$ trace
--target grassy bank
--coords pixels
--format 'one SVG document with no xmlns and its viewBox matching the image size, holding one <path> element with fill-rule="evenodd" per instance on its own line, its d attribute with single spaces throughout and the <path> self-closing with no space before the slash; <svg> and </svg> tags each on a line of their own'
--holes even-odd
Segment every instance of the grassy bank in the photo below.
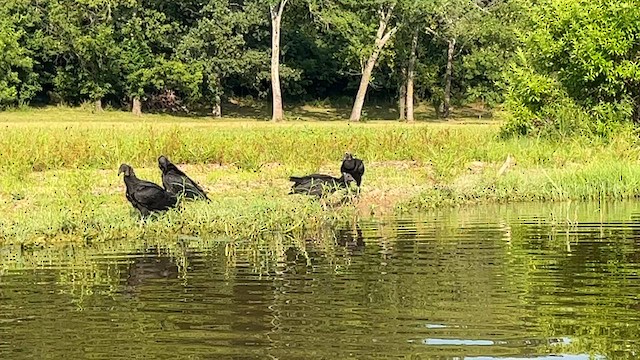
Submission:
<svg viewBox="0 0 640 360">
<path fill-rule="evenodd" d="M 0 178 L 0 237 L 8 242 L 39 242 L 57 239 L 88 241 L 110 238 L 222 234 L 234 238 L 258 238 L 273 231 L 296 237 L 319 231 L 326 225 L 356 217 L 429 209 L 441 206 L 493 202 L 606 199 L 622 199 L 636 196 L 640 183 L 640 168 L 636 134 L 628 130 L 609 140 L 577 138 L 562 141 L 538 139 L 498 139 L 499 123 L 478 124 L 476 119 L 457 119 L 453 122 L 407 124 L 385 121 L 361 123 L 300 121 L 272 124 L 267 122 L 239 120 L 214 121 L 210 119 L 147 115 L 139 119 L 118 111 L 99 114 L 67 109 L 46 109 L 24 112 L 0 113 L 0 165 L 3 174 Z M 160 182 L 155 160 L 160 153 L 178 162 L 210 192 L 213 204 L 191 203 L 143 225 L 133 214 L 123 195 L 125 186 L 116 174 L 119 163 L 126 162 L 135 167 L 140 177 Z M 333 206 L 332 202 L 322 203 L 300 196 L 288 196 L 288 175 L 320 171 L 336 175 L 344 151 L 351 151 L 364 160 L 367 167 L 360 199 L 351 206 Z M 517 163 L 498 174 L 509 153 Z"/>
<path fill-rule="evenodd" d="M 482 142 L 493 137 L 498 127 L 478 124 L 453 127 L 447 124 L 409 125 L 386 121 L 374 121 L 363 123 L 294 121 L 278 124 L 262 121 L 230 120 L 222 121 L 200 118 L 179 118 L 167 116 L 147 115 L 140 119 L 122 112 L 109 112 L 97 115 L 82 111 L 49 109 L 40 111 L 5 113 L 0 114 L 0 148 L 4 155 L 0 160 L 0 166 L 16 174 L 45 170 L 86 168 L 99 169 L 116 168 L 123 160 L 135 166 L 155 166 L 155 158 L 163 153 L 188 164 L 231 164 L 243 169 L 256 171 L 269 164 L 278 163 L 294 169 L 315 169 L 322 164 L 339 159 L 347 149 L 370 161 L 393 160 L 415 160 L 423 162 L 431 161 L 436 166 L 451 167 L 455 161 L 478 157 L 498 159 L 503 156 L 500 148 L 477 154 L 469 152 L 477 142 Z"/>
</svg>

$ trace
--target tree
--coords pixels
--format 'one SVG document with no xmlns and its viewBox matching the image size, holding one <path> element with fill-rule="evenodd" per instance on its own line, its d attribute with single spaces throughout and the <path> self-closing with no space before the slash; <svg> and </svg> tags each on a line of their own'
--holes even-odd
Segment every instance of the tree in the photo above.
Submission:
<svg viewBox="0 0 640 360">
<path fill-rule="evenodd" d="M 351 121 L 360 121 L 362 110 L 369 84 L 371 80 L 373 70 L 384 47 L 397 31 L 398 27 L 394 22 L 394 9 L 397 1 L 381 0 L 366 0 L 362 1 L 352 0 L 335 0 L 331 2 L 310 2 L 310 10 L 317 15 L 320 21 L 329 26 L 346 38 L 349 44 L 349 48 L 352 53 L 351 58 L 356 58 L 360 65 L 361 78 L 350 117 Z"/>
<path fill-rule="evenodd" d="M 640 30 L 640 9 L 634 0 L 612 2 L 601 0 L 586 2 L 576 2 L 565 0 L 546 0 L 534 3 L 525 3 L 528 31 L 522 34 L 524 46 L 517 56 L 509 78 L 508 107 L 513 115 L 505 130 L 510 133 L 564 135 L 575 133 L 605 134 L 617 123 L 630 120 L 640 122 Z"/>
<path fill-rule="evenodd" d="M 401 60 L 402 68 L 407 72 L 406 83 L 407 92 L 406 97 L 407 118 L 412 120 L 415 88 L 417 76 L 429 79 L 436 75 L 442 77 L 438 84 L 431 83 L 428 92 L 436 108 L 436 113 L 444 117 L 448 117 L 454 92 L 454 73 L 457 57 L 464 57 L 477 51 L 480 55 L 473 58 L 474 64 L 481 64 L 486 54 L 490 56 L 504 47 L 500 26 L 506 29 L 503 24 L 496 25 L 498 17 L 492 12 L 497 8 L 502 7 L 503 1 L 451 0 L 408 0 L 400 2 L 399 15 L 402 27 L 399 35 L 403 40 L 398 42 L 398 50 L 402 55 Z M 491 91 L 507 60 L 493 63 L 497 70 L 488 69 L 490 74 L 478 84 Z M 461 78 L 457 82 L 458 98 L 462 98 L 467 90 Z M 423 70 L 436 68 L 434 74 L 418 74 L 420 66 Z M 494 47 L 493 51 L 486 51 L 487 47 Z M 422 49 L 422 58 L 418 55 Z M 473 77 L 480 77 L 477 73 Z"/>
<path fill-rule="evenodd" d="M 484 9 L 479 4 L 476 0 L 454 0 L 437 2 L 433 8 L 434 16 L 433 21 L 434 25 L 426 28 L 427 32 L 440 39 L 446 43 L 446 66 L 444 76 L 444 87 L 441 117 L 446 118 L 450 115 L 454 57 L 461 52 L 459 50 L 456 54 L 456 47 L 459 43 L 459 39 L 464 36 L 467 41 L 473 38 L 469 32 L 470 28 L 482 26 L 481 15 Z"/>
<path fill-rule="evenodd" d="M 203 64 L 199 63 L 187 63 L 176 59 L 172 60 L 167 60 L 160 58 L 152 68 L 144 68 L 132 74 L 131 79 L 134 82 L 143 86 L 145 93 L 160 93 L 160 95 L 169 95 L 171 102 L 174 97 L 174 92 L 185 96 L 189 103 L 196 103 L 201 97 L 201 87 L 203 80 Z M 178 110 L 174 107 L 182 105 L 177 103 L 173 103 L 174 110 Z M 180 110 L 186 110 L 181 108 Z"/>
<path fill-rule="evenodd" d="M 6 7 L 0 7 L 0 52 L 3 56 L 0 56 L 0 107 L 28 101 L 33 95 L 33 91 L 28 91 L 27 85 L 29 85 L 25 75 L 31 72 L 33 67 L 33 59 L 28 55 L 28 51 L 20 44 L 20 40 L 24 34 L 22 30 L 18 30 L 13 18 Z"/>
<path fill-rule="evenodd" d="M 121 9 L 136 5 L 134 0 L 85 0 L 81 1 L 61 0 L 48 0 L 48 25 L 51 30 L 48 45 L 48 59 L 56 65 L 56 73 L 53 82 L 58 91 L 71 95 L 88 98 L 95 103 L 96 111 L 102 111 L 102 98 L 113 92 L 115 86 L 118 82 L 118 61 L 120 49 L 115 37 L 114 18 Z"/>
<path fill-rule="evenodd" d="M 418 42 L 419 32 L 418 30 L 414 30 L 411 39 L 411 43 L 409 61 L 408 61 L 406 89 L 406 100 L 407 122 L 414 122 L 414 83 L 415 77 L 416 55 Z"/>
<path fill-rule="evenodd" d="M 402 39 L 397 41 L 396 52 L 399 56 L 399 60 L 401 69 L 400 117 L 401 121 L 405 119 L 409 122 L 414 122 L 414 99 L 415 77 L 417 58 L 418 42 L 420 35 L 426 27 L 432 11 L 433 1 L 413 0 L 408 0 L 399 2 L 400 24 L 401 25 L 398 37 Z"/>
<path fill-rule="evenodd" d="M 256 55 L 255 51 L 250 49 L 245 38 L 246 34 L 255 31 L 262 23 L 260 9 L 250 3 L 243 5 L 233 3 L 228 0 L 210 0 L 206 6 L 201 10 L 202 17 L 193 25 L 177 47 L 178 56 L 188 62 L 200 62 L 203 66 L 205 80 L 204 88 L 206 95 L 213 97 L 213 109 L 212 114 L 216 117 L 222 117 L 221 102 L 224 91 L 225 81 L 232 76 L 242 76 L 242 73 L 250 73 L 250 69 L 258 68 L 265 54 L 261 52 L 255 56 L 248 56 L 249 52 Z"/>
<path fill-rule="evenodd" d="M 486 1 L 466 0 L 269 0 L 185 0 L 177 2 L 158 0 L 0 0 L 0 44 L 3 54 L 0 64 L 0 90 L 4 105 L 36 101 L 73 104 L 92 100 L 100 110 L 103 100 L 113 106 L 130 107 L 137 114 L 150 107 L 164 93 L 172 92 L 191 109 L 210 109 L 213 116 L 221 116 L 223 99 L 238 96 L 265 98 L 272 94 L 273 120 L 283 119 L 283 101 L 338 100 L 356 93 L 350 119 L 360 120 L 365 99 L 376 97 L 385 101 L 400 92 L 401 115 L 413 120 L 413 106 L 418 98 L 452 102 L 473 97 L 499 101 L 499 74 L 508 57 L 501 53 L 505 48 L 493 41 L 496 24 L 476 15 L 486 13 Z M 504 15 L 513 16 L 508 8 Z"/>
<path fill-rule="evenodd" d="M 280 49 L 281 27 L 282 17 L 287 0 L 279 0 L 269 4 L 269 10 L 272 30 L 271 43 L 271 74 L 272 96 L 272 121 L 278 121 L 284 119 L 282 96 L 280 84 Z"/>
<path fill-rule="evenodd" d="M 142 103 L 147 95 L 151 84 L 149 80 L 152 71 L 159 66 L 163 59 L 163 55 L 160 49 L 172 47 L 163 40 L 170 38 L 174 27 L 169 23 L 166 15 L 152 8 L 139 8 L 135 7 L 120 20 L 122 24 L 118 29 L 117 37 L 120 44 L 119 67 L 124 75 L 123 82 L 123 88 L 127 98 L 131 99 L 132 105 L 132 112 L 136 115 L 142 115 Z"/>
<path fill-rule="evenodd" d="M 374 44 L 374 48 L 363 69 L 362 76 L 358 90 L 350 117 L 350 120 L 355 121 L 360 121 L 362 110 L 364 103 L 366 94 L 374 67 L 382 49 L 397 30 L 396 26 L 389 28 L 390 22 L 393 14 L 394 2 L 385 9 L 381 6 L 378 30 L 377 30 Z M 406 91 L 410 91 L 408 87 Z"/>
</svg>

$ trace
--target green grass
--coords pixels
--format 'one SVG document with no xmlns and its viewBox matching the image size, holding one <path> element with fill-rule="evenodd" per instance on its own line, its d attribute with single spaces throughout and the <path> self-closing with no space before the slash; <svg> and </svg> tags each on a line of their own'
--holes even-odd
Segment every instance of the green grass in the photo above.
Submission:
<svg viewBox="0 0 640 360">
<path fill-rule="evenodd" d="M 90 113 L 82 109 L 46 109 L 0 113 L 0 166 L 3 174 L 0 179 L 0 238 L 13 242 L 40 242 L 57 240 L 94 241 L 103 239 L 185 235 L 203 236 L 223 235 L 227 237 L 256 239 L 274 233 L 297 237 L 316 232 L 329 225 L 355 217 L 405 212 L 466 204 L 499 202 L 621 199 L 636 197 L 640 182 L 638 138 L 632 130 L 622 131 L 612 139 L 573 138 L 561 140 L 522 138 L 502 140 L 498 137 L 499 122 L 479 124 L 461 117 L 450 123 L 425 123 L 409 124 L 390 121 L 369 121 L 365 123 L 310 121 L 295 121 L 273 124 L 268 122 L 232 119 L 221 121 L 204 118 L 183 118 L 161 115 L 148 115 L 138 118 L 122 112 Z M 156 160 L 159 154 L 167 155 L 206 187 L 213 203 L 189 203 L 154 220 L 141 223 L 125 200 L 122 179 L 116 175 L 118 166 L 124 162 L 133 165 L 140 177 L 160 183 Z M 349 206 L 333 206 L 300 196 L 288 196 L 288 175 L 321 171 L 337 175 L 341 156 L 348 150 L 364 160 L 367 168 L 360 200 Z M 495 174 L 510 153 L 518 163 L 503 175 Z"/>
<path fill-rule="evenodd" d="M 300 164 L 313 168 L 333 159 L 340 159 L 344 151 L 352 151 L 369 160 L 415 160 L 426 161 L 443 156 L 442 162 L 460 160 L 463 155 L 441 150 L 469 147 L 494 135 L 496 126 L 470 125 L 455 128 L 448 125 L 411 125 L 385 121 L 360 124 L 340 122 L 287 122 L 275 125 L 268 122 L 228 120 L 222 122 L 198 118 L 179 118 L 166 116 L 148 115 L 139 120 L 125 113 L 113 112 L 96 115 L 77 110 L 45 110 L 30 112 L 17 112 L 0 114 L 0 147 L 4 155 L 0 160 L 0 166 L 15 173 L 66 168 L 70 169 L 81 168 L 108 169 L 116 167 L 123 161 L 136 166 L 155 166 L 155 160 L 159 154 L 166 154 L 185 163 L 197 164 L 206 163 L 233 164 L 248 170 L 258 170 L 267 163 Z"/>
</svg>

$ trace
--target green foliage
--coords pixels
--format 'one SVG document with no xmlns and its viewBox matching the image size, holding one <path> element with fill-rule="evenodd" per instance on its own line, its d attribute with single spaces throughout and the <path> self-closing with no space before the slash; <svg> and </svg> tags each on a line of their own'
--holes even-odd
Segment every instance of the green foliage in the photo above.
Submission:
<svg viewBox="0 0 640 360">
<path fill-rule="evenodd" d="M 169 3 L 157 0 L 0 0 L 0 93 L 0 107 L 34 103 L 80 104 L 98 100 L 117 108 L 127 106 L 133 97 L 144 101 L 172 91 L 190 108 L 205 109 L 222 98 L 235 96 L 266 97 L 270 91 L 270 52 L 271 30 L 268 4 L 263 1 L 189 0 Z M 396 96 L 400 78 L 399 66 L 405 59 L 406 35 L 416 30 L 421 32 L 415 92 L 423 99 L 441 99 L 446 44 L 441 40 L 452 34 L 465 39 L 456 58 L 453 95 L 462 102 L 480 99 L 489 104 L 501 101 L 496 83 L 507 56 L 508 39 L 496 24 L 513 13 L 508 11 L 477 12 L 474 2 L 467 1 L 353 0 L 319 1 L 288 1 L 282 25 L 281 74 L 284 96 L 293 101 L 318 101 L 351 98 L 357 88 L 363 65 L 374 49 L 381 11 L 393 10 L 389 28 L 398 28 L 398 45 L 394 47 L 395 38 L 385 46 L 372 79 L 370 96 L 386 102 Z M 438 38 L 428 34 L 427 27 L 442 35 Z"/>
<path fill-rule="evenodd" d="M 504 129 L 505 134 L 557 134 L 562 136 L 577 133 L 605 135 L 617 124 L 637 118 L 640 101 L 640 66 L 636 57 L 639 50 L 640 12 L 635 1 L 610 2 L 601 0 L 587 1 L 548 0 L 528 6 L 532 31 L 522 32 L 524 46 L 516 58 L 512 72 L 508 79 L 509 89 L 507 104 L 514 117 Z"/>
<path fill-rule="evenodd" d="M 455 38 L 457 43 L 453 61 L 453 81 L 452 98 L 458 103 L 480 102 L 487 107 L 492 107 L 502 103 L 504 90 L 503 73 L 517 43 L 514 30 L 519 24 L 515 15 L 520 11 L 515 1 L 494 2 L 487 5 L 466 0 L 446 1 L 412 1 L 399 1 L 401 22 L 401 28 L 397 37 L 394 62 L 396 66 L 407 66 L 411 36 L 417 31 L 419 36 L 416 71 L 416 92 L 419 98 L 430 101 L 438 109 L 444 98 L 444 77 L 447 60 L 448 40 Z"/>
<path fill-rule="evenodd" d="M 164 89 L 171 89 L 180 91 L 182 94 L 186 94 L 187 98 L 193 101 L 197 101 L 202 93 L 200 88 L 203 77 L 202 63 L 197 63 L 187 64 L 179 61 L 159 59 L 150 67 L 142 67 L 128 76 L 132 83 L 139 84 L 139 89 L 145 89 L 134 94 L 139 95 L 142 93 L 152 93 Z"/>
<path fill-rule="evenodd" d="M 520 44 L 515 32 L 521 24 L 520 14 L 522 9 L 518 1 L 506 1 L 498 3 L 485 11 L 479 10 L 472 22 L 467 20 L 464 24 L 462 52 L 457 66 L 459 75 L 458 80 L 464 90 L 457 96 L 463 98 L 467 102 L 480 101 L 490 107 L 496 106 L 504 101 L 504 95 L 506 86 L 504 78 L 505 66 L 514 56 L 516 47 Z M 483 26 L 476 26 L 479 22 Z"/>
<path fill-rule="evenodd" d="M 100 99 L 114 91 L 114 87 L 117 82 L 117 61 L 119 50 L 115 35 L 113 12 L 122 7 L 130 6 L 132 1 L 126 0 L 84 1 L 52 0 L 48 2 L 46 26 L 56 29 L 48 38 L 47 58 L 62 57 L 63 61 L 53 61 L 56 68 L 56 72 L 52 81 L 57 90 L 63 97 L 82 98 L 93 100 Z"/>
<path fill-rule="evenodd" d="M 33 68 L 33 59 L 28 55 L 28 51 L 21 45 L 21 40 L 25 34 L 23 30 L 16 24 L 15 17 L 11 15 L 7 8 L 0 8 L 0 55 L 0 97 L 0 108 L 28 101 L 38 89 L 37 85 L 33 84 L 34 77 L 30 75 Z"/>
<path fill-rule="evenodd" d="M 218 95 L 224 93 L 223 85 L 229 77 L 242 74 L 249 69 L 259 69 L 267 63 L 268 55 L 265 51 L 258 56 L 244 56 L 245 52 L 249 50 L 245 36 L 248 31 L 255 31 L 256 26 L 264 22 L 257 7 L 249 5 L 233 5 L 227 0 L 218 1 L 212 0 L 200 11 L 201 16 L 195 24 L 188 31 L 176 50 L 178 57 L 188 62 L 199 62 L 203 68 L 206 93 Z M 258 74 L 253 73 L 256 79 Z"/>
<path fill-rule="evenodd" d="M 389 11 L 396 5 L 397 1 L 391 0 L 337 0 L 332 2 L 320 1 L 311 1 L 309 5 L 312 13 L 316 15 L 321 24 L 327 27 L 346 40 L 346 45 L 339 56 L 346 61 L 346 65 L 359 71 L 374 49 L 376 32 L 380 19 L 379 10 Z"/>
<path fill-rule="evenodd" d="M 148 74 L 157 66 L 161 66 L 164 57 L 160 49 L 170 48 L 171 44 L 166 40 L 174 35 L 176 25 L 169 22 L 166 14 L 151 8 L 133 10 L 131 14 L 128 14 L 127 19 L 118 30 L 118 41 L 120 45 L 118 60 L 118 66 L 124 76 L 122 87 L 128 97 L 138 97 L 143 98 L 146 94 L 158 89 L 153 87 L 157 83 L 152 83 L 153 74 Z"/>
</svg>

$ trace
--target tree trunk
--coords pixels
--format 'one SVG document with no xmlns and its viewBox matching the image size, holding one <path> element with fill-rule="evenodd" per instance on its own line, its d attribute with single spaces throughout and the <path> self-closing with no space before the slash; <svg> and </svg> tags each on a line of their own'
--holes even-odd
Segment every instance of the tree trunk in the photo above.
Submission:
<svg viewBox="0 0 640 360">
<path fill-rule="evenodd" d="M 381 17 L 379 23 L 379 27 L 377 32 L 374 50 L 364 67 L 360 84 L 354 103 L 350 117 L 350 121 L 360 121 L 362 110 L 372 72 L 380 53 L 387 42 L 395 33 L 397 30 L 397 26 L 385 33 L 388 24 L 391 18 L 393 8 L 391 8 L 386 13 L 381 11 Z"/>
<path fill-rule="evenodd" d="M 447 119 L 450 114 L 451 83 L 452 78 L 453 62 L 453 58 L 455 47 L 456 41 L 455 37 L 454 39 L 448 40 L 447 64 L 445 76 L 445 80 L 444 99 L 442 117 Z"/>
<path fill-rule="evenodd" d="M 379 53 L 380 52 L 376 49 L 367 62 L 362 75 L 361 80 L 357 94 L 354 103 L 350 117 L 350 121 L 360 121 L 363 106 L 372 72 Z"/>
<path fill-rule="evenodd" d="M 407 112 L 407 122 L 414 122 L 414 83 L 415 73 L 416 55 L 418 39 L 419 34 L 416 30 L 412 37 L 411 49 L 410 54 L 407 75 L 407 92 L 406 96 L 407 106 L 406 104 Z"/>
<path fill-rule="evenodd" d="M 220 95 L 222 91 L 221 88 L 221 84 L 220 77 L 216 75 L 215 82 L 215 86 L 216 86 L 214 98 L 214 102 L 212 112 L 212 116 L 216 118 L 220 118 L 222 117 L 221 108 L 221 97 Z"/>
<path fill-rule="evenodd" d="M 216 118 L 220 118 L 222 117 L 221 110 L 221 98 L 220 96 L 216 94 L 214 98 L 214 103 L 212 111 L 212 116 Z"/>
<path fill-rule="evenodd" d="M 404 121 L 406 117 L 406 100 L 407 102 L 406 96 L 407 96 L 406 92 L 407 88 L 406 75 L 406 68 L 403 66 L 401 70 L 401 76 L 399 90 L 399 102 L 398 106 L 399 110 L 399 120 Z"/>
<path fill-rule="evenodd" d="M 103 111 L 101 99 L 96 99 L 94 103 L 95 108 L 95 112 L 101 112 Z"/>
<path fill-rule="evenodd" d="M 142 104 L 141 101 L 139 97 L 134 97 L 132 101 L 132 111 L 133 115 L 140 116 L 142 115 L 142 107 L 141 109 Z"/>
<path fill-rule="evenodd" d="M 273 98 L 272 103 L 273 110 L 272 115 L 272 121 L 278 121 L 284 118 L 280 81 L 279 67 L 280 63 L 279 59 L 280 51 L 280 37 L 282 14 L 287 1 L 288 0 L 281 0 L 279 4 L 270 6 L 271 21 L 272 27 L 271 72 L 272 94 Z"/>
</svg>

